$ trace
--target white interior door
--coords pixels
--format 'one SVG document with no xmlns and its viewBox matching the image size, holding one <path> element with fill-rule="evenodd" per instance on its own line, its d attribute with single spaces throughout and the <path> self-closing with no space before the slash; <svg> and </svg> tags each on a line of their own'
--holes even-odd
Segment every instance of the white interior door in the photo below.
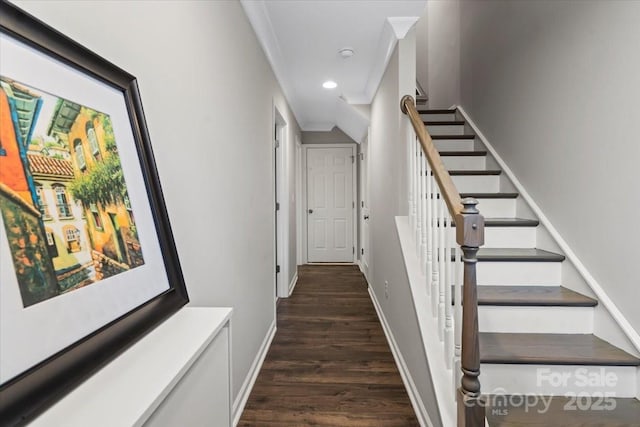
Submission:
<svg viewBox="0 0 640 427">
<path fill-rule="evenodd" d="M 353 262 L 354 256 L 353 227 L 353 208 L 354 210 L 352 147 L 343 148 L 307 148 L 307 196 L 308 262 Z"/>
</svg>

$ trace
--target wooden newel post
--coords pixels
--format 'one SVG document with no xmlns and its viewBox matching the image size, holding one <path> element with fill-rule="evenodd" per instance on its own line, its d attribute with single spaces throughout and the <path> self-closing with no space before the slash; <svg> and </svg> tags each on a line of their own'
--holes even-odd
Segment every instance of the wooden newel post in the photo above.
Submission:
<svg viewBox="0 0 640 427">
<path fill-rule="evenodd" d="M 485 427 L 485 405 L 481 398 L 479 377 L 480 369 L 477 287 L 476 275 L 477 253 L 479 249 L 484 243 L 484 218 L 476 208 L 477 200 L 465 197 L 462 201 L 464 208 L 456 217 L 456 232 L 457 242 L 461 247 L 463 254 L 464 271 L 463 292 L 463 311 L 461 365 L 463 376 L 457 392 L 458 420 L 458 427 Z"/>
</svg>

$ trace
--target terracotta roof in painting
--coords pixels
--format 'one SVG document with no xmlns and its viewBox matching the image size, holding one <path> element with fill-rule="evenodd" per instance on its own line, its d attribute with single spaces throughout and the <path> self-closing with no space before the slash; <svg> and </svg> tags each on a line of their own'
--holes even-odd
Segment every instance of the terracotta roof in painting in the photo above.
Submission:
<svg viewBox="0 0 640 427">
<path fill-rule="evenodd" d="M 74 176 L 73 167 L 71 161 L 67 160 L 43 156 L 42 155 L 28 154 L 28 158 L 30 169 L 32 174 L 38 174 L 72 177 Z"/>
</svg>

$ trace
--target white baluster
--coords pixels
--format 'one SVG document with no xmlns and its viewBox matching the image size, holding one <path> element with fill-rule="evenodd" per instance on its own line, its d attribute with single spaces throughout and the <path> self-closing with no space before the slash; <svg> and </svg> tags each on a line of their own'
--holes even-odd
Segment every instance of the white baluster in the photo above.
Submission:
<svg viewBox="0 0 640 427">
<path fill-rule="evenodd" d="M 433 221 L 432 203 L 433 191 L 433 179 L 431 175 L 431 169 L 428 162 L 426 162 L 426 186 L 425 199 L 427 219 L 427 225 L 425 237 L 426 243 L 426 261 L 427 291 L 427 295 L 431 296 L 431 286 L 433 262 L 433 252 L 432 254 L 433 241 L 432 236 L 434 232 Z"/>
<path fill-rule="evenodd" d="M 408 212 L 410 229 L 414 231 L 415 225 L 415 213 L 414 209 L 415 203 L 415 192 L 417 180 L 415 169 L 415 162 L 416 148 L 415 150 L 416 141 L 413 130 L 410 129 L 408 133 L 409 134 L 408 147 L 409 190 L 408 199 Z"/>
<path fill-rule="evenodd" d="M 446 210 L 446 206 L 442 197 L 439 202 L 438 210 L 439 212 L 439 225 L 438 229 L 439 241 L 439 293 L 438 316 L 438 332 L 440 341 L 444 341 L 445 319 L 445 295 L 447 254 L 445 252 L 445 238 L 446 228 L 445 224 Z"/>
<path fill-rule="evenodd" d="M 426 247 L 427 231 L 428 218 L 427 205 L 427 186 L 428 170 L 427 166 L 426 155 L 422 155 L 422 159 L 421 168 L 423 172 L 421 179 L 421 185 L 422 191 L 420 200 L 423 217 L 422 216 L 421 237 L 420 256 L 422 271 L 423 275 L 427 273 L 427 257 L 426 253 L 427 251 Z"/>
<path fill-rule="evenodd" d="M 454 354 L 454 342 L 453 319 L 453 310 L 452 287 L 454 283 L 453 277 L 455 257 L 452 261 L 452 247 L 451 243 L 452 219 L 449 213 L 448 208 L 445 211 L 445 253 L 446 259 L 445 301 L 445 337 L 444 341 L 445 345 L 445 360 L 447 368 L 451 370 Z"/>
<path fill-rule="evenodd" d="M 432 313 L 434 317 L 437 317 L 438 312 L 439 294 L 439 265 L 440 261 L 439 254 L 438 223 L 438 218 L 439 188 L 435 179 L 436 178 L 431 177 L 433 190 L 432 197 L 430 200 L 432 207 L 432 222 L 433 226 L 432 241 L 432 253 L 433 251 L 432 260 L 432 280 L 431 284 L 432 292 Z"/>
<path fill-rule="evenodd" d="M 421 198 L 423 191 L 421 183 L 422 183 L 422 155 L 423 157 L 422 148 L 418 145 L 417 170 L 418 175 L 417 180 L 417 191 L 415 199 L 415 202 L 417 210 L 417 217 L 415 238 L 416 248 L 416 252 L 418 255 L 418 259 L 420 259 L 420 250 L 422 227 L 422 222 L 423 216 Z"/>
<path fill-rule="evenodd" d="M 418 227 L 418 204 L 416 201 L 418 197 L 419 190 L 418 187 L 420 179 L 418 168 L 418 161 L 420 154 L 421 148 L 419 143 L 416 141 L 413 145 L 413 179 L 415 179 L 415 186 L 413 194 L 413 231 L 417 231 Z"/>
</svg>

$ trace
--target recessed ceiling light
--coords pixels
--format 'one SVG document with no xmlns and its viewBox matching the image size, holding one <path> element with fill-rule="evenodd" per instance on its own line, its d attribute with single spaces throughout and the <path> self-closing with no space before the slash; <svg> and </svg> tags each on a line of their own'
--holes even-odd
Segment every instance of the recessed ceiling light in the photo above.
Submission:
<svg viewBox="0 0 640 427">
<path fill-rule="evenodd" d="M 329 80 L 330 81 L 326 81 L 322 84 L 323 88 L 328 89 L 333 89 L 337 87 L 337 83 L 333 81 Z"/>
<path fill-rule="evenodd" d="M 347 48 L 340 49 L 338 52 L 342 58 L 346 59 L 349 58 L 354 55 L 354 50 L 351 48 L 345 47 Z"/>
</svg>

